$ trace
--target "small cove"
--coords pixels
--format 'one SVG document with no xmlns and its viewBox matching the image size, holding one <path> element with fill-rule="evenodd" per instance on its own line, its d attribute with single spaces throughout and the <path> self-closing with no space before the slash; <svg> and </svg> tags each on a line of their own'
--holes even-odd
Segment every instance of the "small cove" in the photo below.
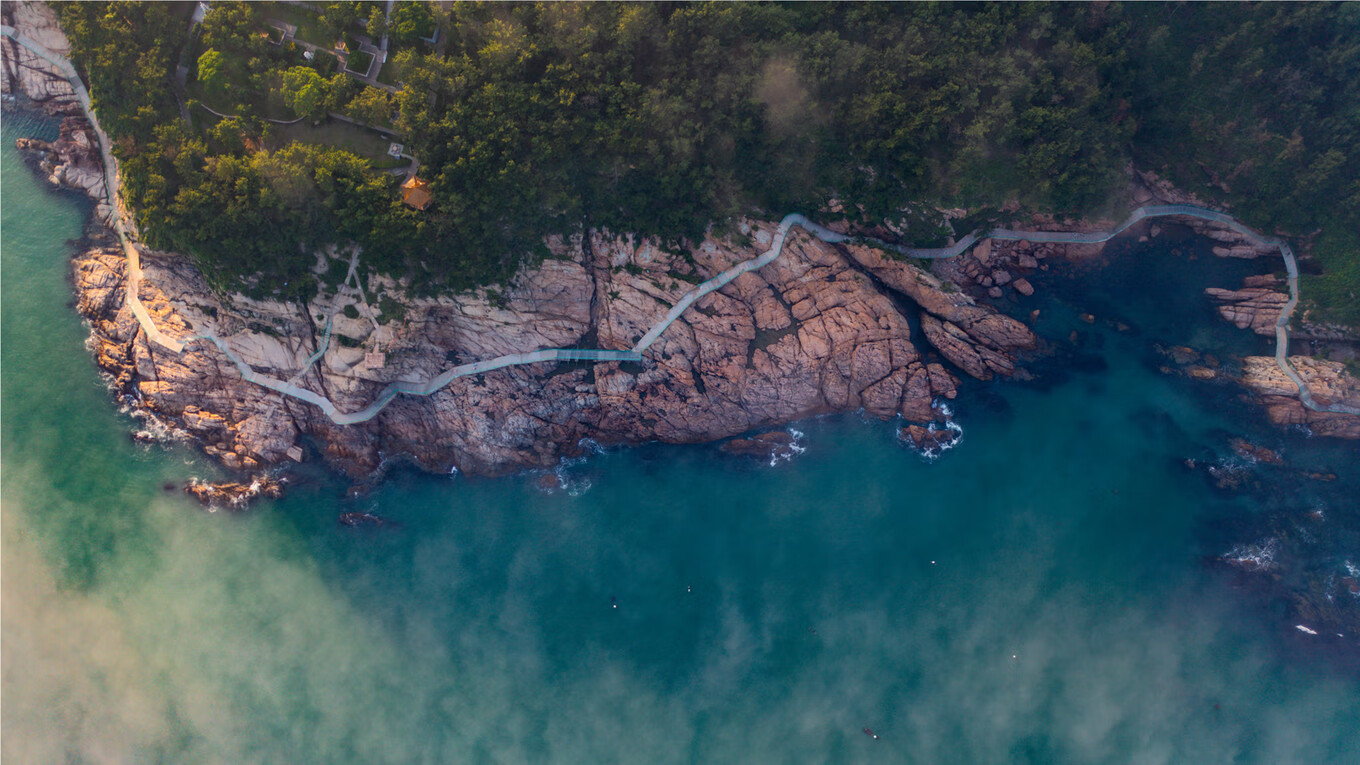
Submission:
<svg viewBox="0 0 1360 765">
<path fill-rule="evenodd" d="M 354 497 L 343 479 L 305 465 L 284 498 L 240 514 L 208 513 L 164 484 L 215 475 L 209 462 L 184 445 L 145 446 L 127 438 L 138 423 L 117 411 L 84 346 L 86 330 L 72 309 L 66 262 L 89 206 L 41 185 L 18 159 L 7 114 L 3 152 L 3 460 L 4 754 L 20 762 L 62 760 L 376 762 L 849 762 L 891 760 L 946 762 L 1341 762 L 1360 757 L 1360 684 L 1332 652 L 1309 649 L 1279 602 L 1206 561 L 1256 533 L 1253 519 L 1323 505 L 1338 529 L 1360 528 L 1348 498 L 1360 487 L 1355 447 L 1270 429 L 1231 395 L 1159 373 L 1149 343 L 1170 327 L 1223 345 L 1222 353 L 1257 351 L 1258 339 L 1200 315 L 1201 302 L 1152 300 L 1119 254 L 1108 270 L 1049 280 L 1018 312 L 1041 308 L 1040 334 L 1057 346 L 1077 330 L 1079 364 L 1060 357 L 1038 383 L 971 384 L 954 405 L 965 440 L 932 463 L 899 444 L 892 425 L 850 414 L 799 422 L 808 451 L 776 467 L 729 458 L 710 446 L 612 449 L 561 469 L 571 490 L 541 491 L 534 474 L 491 479 L 423 475 L 398 466 L 372 494 Z M 1336 472 L 1334 483 L 1307 482 L 1255 466 L 1259 490 L 1224 493 L 1182 465 L 1184 458 L 1227 459 L 1226 439 L 1239 434 L 1279 450 L 1297 466 Z M 1175 272 L 1187 254 L 1152 253 L 1187 296 L 1240 265 L 1205 260 Z M 1360 553 L 1353 531 L 1328 535 L 1316 566 Z M 341 512 L 371 512 L 401 525 L 355 529 L 336 524 Z"/>
</svg>

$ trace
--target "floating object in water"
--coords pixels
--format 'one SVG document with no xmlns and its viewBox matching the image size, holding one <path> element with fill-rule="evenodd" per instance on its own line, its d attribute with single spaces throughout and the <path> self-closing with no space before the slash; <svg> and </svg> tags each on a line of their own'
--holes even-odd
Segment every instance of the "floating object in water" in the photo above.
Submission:
<svg viewBox="0 0 1360 765">
<path fill-rule="evenodd" d="M 617 609 L 618 607 L 616 596 L 611 596 L 611 604 L 612 608 Z"/>
<path fill-rule="evenodd" d="M 867 727 L 863 728 L 863 732 L 874 740 L 878 740 L 879 736 L 871 729 Z"/>
<path fill-rule="evenodd" d="M 1296 625 L 1296 629 L 1307 634 L 1312 635 L 1317 635 L 1317 632 L 1309 628 L 1304 625 L 1300 624 L 1301 625 Z"/>
</svg>

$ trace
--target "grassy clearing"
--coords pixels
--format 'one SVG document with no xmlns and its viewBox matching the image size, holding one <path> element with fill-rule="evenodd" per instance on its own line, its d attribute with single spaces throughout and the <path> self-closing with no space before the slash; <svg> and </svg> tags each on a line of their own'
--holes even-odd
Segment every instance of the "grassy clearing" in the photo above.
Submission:
<svg viewBox="0 0 1360 765">
<path fill-rule="evenodd" d="M 398 87 L 402 86 L 402 81 L 405 74 L 405 67 L 400 66 L 396 60 L 396 54 L 400 51 L 396 48 L 389 50 L 388 55 L 387 62 L 382 65 L 377 77 L 377 81 L 383 84 Z"/>
<path fill-rule="evenodd" d="M 1360 233 L 1333 226 L 1325 230 L 1314 244 L 1312 255 L 1322 267 L 1322 273 L 1315 275 L 1303 274 L 1300 279 L 1300 294 L 1307 307 L 1309 320 L 1339 323 L 1354 327 L 1360 326 Z"/>
<path fill-rule="evenodd" d="M 302 57 L 302 50 L 299 49 L 298 57 L 301 64 L 310 66 L 325 77 L 335 73 L 339 70 L 338 61 L 338 57 L 326 51 L 314 51 L 312 61 L 308 61 Z"/>
<path fill-rule="evenodd" d="M 266 119 L 291 120 L 298 116 L 283 103 L 282 97 L 277 89 L 269 89 L 262 93 L 250 87 L 250 83 L 243 78 L 233 78 L 232 85 L 244 92 L 252 93 L 252 100 Z M 240 103 L 229 95 L 224 93 L 210 92 L 194 79 L 189 79 L 186 90 L 189 97 L 197 100 L 209 108 L 222 114 L 233 115 L 240 111 Z"/>
<path fill-rule="evenodd" d="M 346 68 L 348 72 L 362 76 L 366 76 L 373 60 L 373 56 L 366 52 L 356 50 L 348 55 Z"/>
<path fill-rule="evenodd" d="M 262 3 L 261 13 L 267 19 L 274 19 L 292 24 L 297 27 L 295 38 L 329 49 L 337 42 L 325 30 L 316 13 L 304 7 L 278 2 Z"/>
<path fill-rule="evenodd" d="M 358 126 L 336 120 L 327 121 L 319 126 L 313 127 L 305 120 L 296 124 L 276 127 L 272 134 L 271 144 L 278 148 L 294 141 L 303 143 L 333 146 L 347 150 L 370 161 L 377 168 L 403 166 L 409 161 L 404 160 L 394 163 L 386 153 L 390 140 L 374 132 Z"/>
</svg>

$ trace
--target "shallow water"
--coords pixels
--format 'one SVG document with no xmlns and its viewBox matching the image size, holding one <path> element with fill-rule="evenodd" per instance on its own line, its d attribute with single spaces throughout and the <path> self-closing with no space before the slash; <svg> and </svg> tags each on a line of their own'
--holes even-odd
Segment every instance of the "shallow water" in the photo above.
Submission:
<svg viewBox="0 0 1360 765">
<path fill-rule="evenodd" d="M 545 493 L 533 474 L 493 480 L 421 475 L 398 468 L 372 495 L 346 496 L 347 483 L 310 465 L 297 472 L 287 497 L 240 514 L 210 513 L 164 486 L 215 470 L 186 446 L 138 446 L 126 434 L 140 425 L 116 409 L 83 344 L 87 332 L 71 309 L 66 263 L 89 206 L 40 186 L 17 160 L 8 123 L 3 151 L 3 673 L 3 755 L 7 761 L 276 762 L 1343 762 L 1360 760 L 1360 682 L 1331 649 L 1311 651 L 1285 606 L 1205 561 L 1223 553 L 1262 515 L 1326 505 L 1330 524 L 1345 524 L 1355 511 L 1343 501 L 1358 488 L 1353 448 L 1267 430 L 1228 394 L 1157 374 L 1150 338 L 1184 328 L 1169 344 L 1232 333 L 1197 319 L 1201 303 L 1150 299 L 1134 268 L 1053 281 L 1015 311 L 1043 307 L 1039 329 L 1060 348 L 1074 328 L 1080 343 L 1037 384 L 972 385 L 954 406 L 964 440 L 932 463 L 899 444 L 892 425 L 850 415 L 801 422 L 806 453 L 776 467 L 731 459 L 706 446 L 609 450 L 560 471 L 565 489 Z M 1226 435 L 1246 433 L 1303 465 L 1336 471 L 1336 483 L 1301 483 L 1254 466 L 1261 490 L 1221 493 L 1180 460 L 1225 457 Z M 1136 296 L 1088 327 L 1075 316 L 1105 303 L 1095 285 Z M 1189 291 L 1227 272 L 1199 264 L 1168 281 Z M 355 529 L 336 524 L 340 512 L 374 512 L 394 525 Z M 1350 537 L 1339 537 L 1317 565 L 1338 566 Z M 1102 321 L 1108 316 L 1133 325 L 1122 333 Z M 1189 258 L 1144 248 L 1148 258 Z"/>
</svg>

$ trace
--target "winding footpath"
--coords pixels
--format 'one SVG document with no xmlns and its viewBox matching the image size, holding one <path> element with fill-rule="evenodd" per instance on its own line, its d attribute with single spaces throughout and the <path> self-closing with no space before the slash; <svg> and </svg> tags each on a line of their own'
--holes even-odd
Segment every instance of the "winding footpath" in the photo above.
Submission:
<svg viewBox="0 0 1360 765">
<path fill-rule="evenodd" d="M 790 233 L 795 225 L 827 243 L 859 241 L 915 258 L 940 259 L 956 257 L 983 239 L 1079 244 L 1105 243 L 1143 219 L 1182 216 L 1217 222 L 1261 244 L 1277 248 L 1286 266 L 1290 296 L 1277 322 L 1275 358 L 1279 367 L 1298 389 L 1302 404 L 1315 411 L 1360 415 L 1360 408 L 1337 404 L 1319 405 L 1288 361 L 1288 323 L 1298 302 L 1298 270 L 1294 252 L 1284 240 L 1259 234 L 1225 213 L 1188 205 L 1154 205 L 1135 209 L 1125 221 L 1107 232 L 1050 232 L 1001 229 L 971 233 L 947 248 L 915 248 L 837 233 L 795 213 L 782 218 L 769 251 L 734 266 L 688 291 L 630 350 L 553 348 L 512 354 L 456 366 L 424 382 L 399 380 L 389 383 L 367 407 L 354 412 L 341 412 L 328 398 L 295 384 L 327 350 L 331 334 L 328 320 L 324 340 L 299 372 L 287 382 L 255 371 L 222 340 L 209 332 L 188 338 L 187 343 L 207 342 L 216 346 L 236 367 L 245 380 L 318 407 L 334 422 L 343 426 L 371 420 L 399 395 L 429 396 L 455 379 L 517 365 L 564 361 L 620 362 L 641 360 L 645 351 L 698 300 L 729 283 L 742 274 L 760 269 L 779 257 Z M 69 62 L 8 26 L 0 26 L 0 31 L 56 67 L 68 79 L 100 142 L 113 225 L 129 261 L 126 299 L 148 339 L 179 355 L 187 344 L 169 336 L 158 329 L 138 296 L 142 276 L 137 249 L 128 237 L 126 216 L 121 200 L 117 165 L 108 148 L 111 144 L 97 121 L 87 90 Z"/>
</svg>

